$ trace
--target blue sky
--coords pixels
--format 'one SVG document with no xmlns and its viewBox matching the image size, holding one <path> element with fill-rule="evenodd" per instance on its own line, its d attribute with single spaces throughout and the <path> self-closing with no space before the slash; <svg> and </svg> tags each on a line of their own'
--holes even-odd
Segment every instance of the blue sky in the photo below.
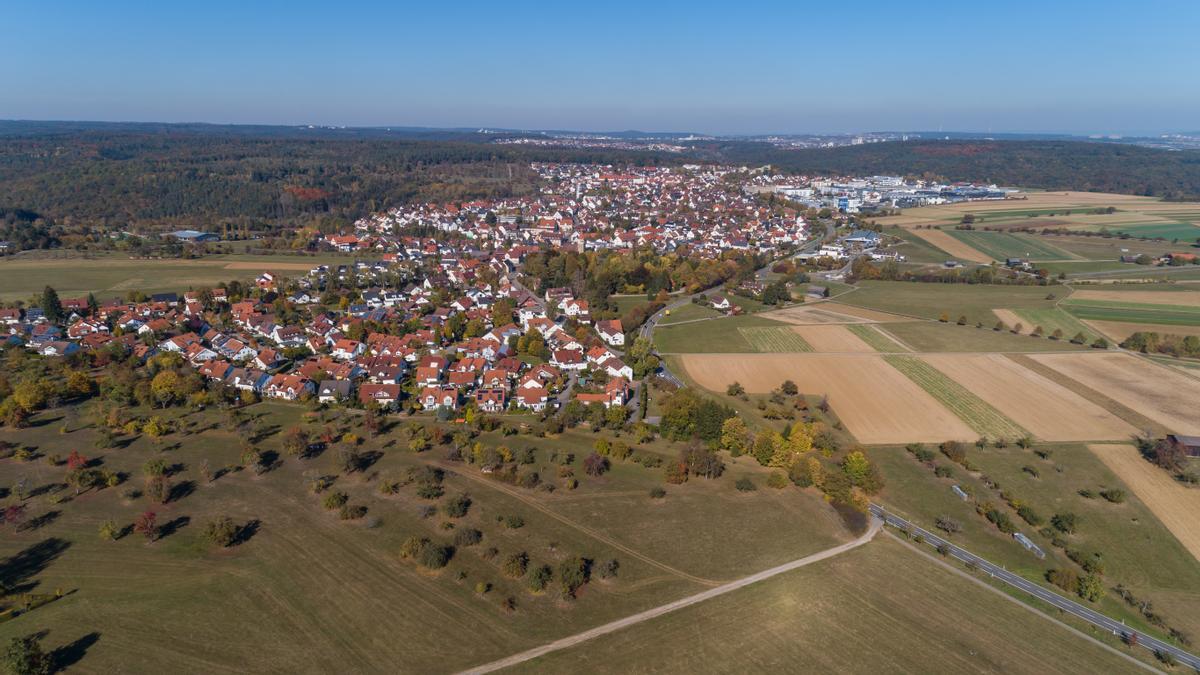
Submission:
<svg viewBox="0 0 1200 675">
<path fill-rule="evenodd" d="M 611 2 L 603 3 L 445 2 L 414 4 L 399 2 L 174 2 L 4 0 L 0 8 L 6 43 L 0 63 L 0 118 L 360 125 L 465 126 L 607 130 L 630 129 L 737 133 L 896 130 L 1044 131 L 1086 133 L 1151 133 L 1200 129 L 1200 1 L 1082 2 L 805 2 Z"/>
</svg>

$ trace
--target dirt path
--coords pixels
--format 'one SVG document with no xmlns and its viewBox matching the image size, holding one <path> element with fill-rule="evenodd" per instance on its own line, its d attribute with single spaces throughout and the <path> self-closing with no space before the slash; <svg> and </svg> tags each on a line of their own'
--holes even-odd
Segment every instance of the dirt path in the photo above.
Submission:
<svg viewBox="0 0 1200 675">
<path fill-rule="evenodd" d="M 597 627 L 506 658 L 463 671 L 463 675 L 493 672 L 535 659 L 546 654 L 568 648 L 584 642 L 663 615 L 745 587 L 758 582 L 801 567 L 833 557 L 871 541 L 881 528 L 881 522 L 873 517 L 868 531 L 855 540 L 705 591 Z"/>
<path fill-rule="evenodd" d="M 479 475 L 457 470 L 453 465 L 441 464 L 442 468 L 453 472 L 457 475 L 508 495 L 535 509 L 544 514 L 632 557 L 683 579 L 705 586 L 717 586 L 722 582 L 692 575 L 647 556 L 616 541 L 604 534 L 580 524 L 553 511 L 536 500 L 523 494 L 518 490 Z"/>
</svg>

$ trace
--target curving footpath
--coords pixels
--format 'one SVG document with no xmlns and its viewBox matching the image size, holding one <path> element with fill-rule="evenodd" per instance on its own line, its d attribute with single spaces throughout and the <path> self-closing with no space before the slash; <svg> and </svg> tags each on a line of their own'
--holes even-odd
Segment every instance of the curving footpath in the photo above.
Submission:
<svg viewBox="0 0 1200 675">
<path fill-rule="evenodd" d="M 472 675 L 492 672 L 528 661 L 549 653 L 571 647 L 586 641 L 668 613 L 730 592 L 769 578 L 840 554 L 863 545 L 872 540 L 882 527 L 883 522 L 873 517 L 868 530 L 855 540 L 708 590 L 688 597 L 641 612 L 506 658 L 463 671 L 460 675 Z"/>
<path fill-rule="evenodd" d="M 1200 658 L 1182 649 L 1146 634 L 1134 631 L 1121 622 L 1110 618 L 1068 598 L 1046 589 L 959 547 L 950 542 L 891 513 L 873 503 L 870 507 L 872 514 L 881 519 L 887 524 L 921 536 L 934 547 L 946 545 L 948 556 L 966 563 L 970 563 L 992 576 L 1045 602 L 1060 610 L 1123 638 L 1131 634 L 1137 634 L 1137 644 L 1154 653 L 1162 652 L 1171 654 L 1179 664 L 1200 671 Z"/>
</svg>

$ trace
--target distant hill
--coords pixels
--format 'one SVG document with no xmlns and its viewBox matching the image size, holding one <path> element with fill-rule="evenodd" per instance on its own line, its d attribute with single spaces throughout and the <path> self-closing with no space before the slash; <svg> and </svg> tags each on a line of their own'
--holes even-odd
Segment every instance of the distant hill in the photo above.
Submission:
<svg viewBox="0 0 1200 675">
<path fill-rule="evenodd" d="M 793 173 L 927 175 L 953 180 L 994 182 L 999 185 L 1121 193 L 1161 197 L 1174 200 L 1200 199 L 1200 151 L 1169 151 L 1124 144 L 1080 141 L 995 141 L 971 140 L 929 141 L 924 140 L 814 149 L 786 150 L 763 143 L 712 143 L 706 147 L 729 161 L 750 164 L 770 164 Z"/>
</svg>

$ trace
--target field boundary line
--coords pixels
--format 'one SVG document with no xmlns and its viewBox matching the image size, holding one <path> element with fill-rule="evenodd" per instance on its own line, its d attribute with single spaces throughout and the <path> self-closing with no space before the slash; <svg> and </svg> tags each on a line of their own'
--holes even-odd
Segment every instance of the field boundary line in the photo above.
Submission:
<svg viewBox="0 0 1200 675">
<path fill-rule="evenodd" d="M 1093 637 L 1036 607 L 1025 602 L 952 565 L 946 561 L 939 559 L 933 554 L 915 547 L 895 533 L 888 530 L 885 534 L 904 544 L 906 549 L 910 550 L 926 558 L 930 561 L 959 576 L 1033 613 L 1110 652 L 1144 669 L 1154 673 L 1159 672 L 1156 668 Z"/>
<path fill-rule="evenodd" d="M 704 586 L 717 586 L 723 582 L 693 575 L 673 567 L 639 552 L 599 532 L 578 523 L 558 513 L 512 488 L 492 481 L 482 476 L 476 476 L 469 472 L 458 471 L 455 467 L 445 464 L 438 464 L 457 475 L 504 493 L 544 514 L 549 516 L 601 542 L 648 564 L 686 580 Z"/>
<path fill-rule="evenodd" d="M 493 662 L 462 671 L 459 675 L 475 675 L 492 672 L 520 664 L 550 653 L 574 646 L 587 641 L 710 599 L 745 587 L 767 579 L 841 554 L 870 542 L 882 528 L 882 520 L 872 517 L 867 531 L 854 540 L 754 574 L 696 594 L 617 620 Z"/>
</svg>

